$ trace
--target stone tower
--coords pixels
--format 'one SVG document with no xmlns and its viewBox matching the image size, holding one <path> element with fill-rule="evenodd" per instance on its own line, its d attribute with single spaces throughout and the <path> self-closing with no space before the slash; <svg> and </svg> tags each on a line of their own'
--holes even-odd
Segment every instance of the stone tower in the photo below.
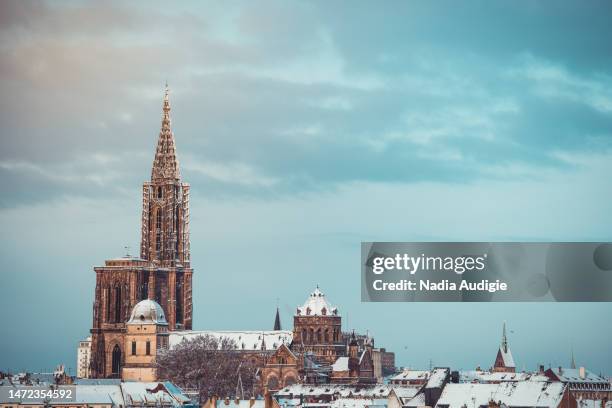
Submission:
<svg viewBox="0 0 612 408">
<path fill-rule="evenodd" d="M 154 299 L 162 308 L 170 331 L 192 328 L 192 270 L 190 264 L 189 241 L 189 185 L 181 182 L 174 137 L 171 129 L 169 91 L 166 86 L 163 102 L 162 122 L 150 180 L 143 184 L 143 191 L 140 258 L 128 256 L 121 258 L 106 260 L 104 266 L 95 267 L 96 279 L 95 299 L 93 309 L 91 374 L 93 378 L 119 377 L 125 362 L 125 343 L 126 323 L 133 308 L 140 300 Z"/>
<path fill-rule="evenodd" d="M 321 363 L 328 364 L 333 364 L 336 360 L 338 356 L 344 355 L 345 347 L 342 341 L 341 324 L 341 319 L 337 307 L 332 306 L 327 300 L 325 296 L 317 286 L 302 306 L 297 308 L 294 318 L 294 325 L 293 344 L 301 350 L 307 352 L 314 354 L 315 359 Z"/>
</svg>

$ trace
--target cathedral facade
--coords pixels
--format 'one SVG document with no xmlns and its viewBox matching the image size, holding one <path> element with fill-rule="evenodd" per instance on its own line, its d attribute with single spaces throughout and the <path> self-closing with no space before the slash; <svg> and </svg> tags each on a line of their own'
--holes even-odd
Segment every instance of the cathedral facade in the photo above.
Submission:
<svg viewBox="0 0 612 408">
<path fill-rule="evenodd" d="M 127 330 L 126 324 L 135 305 L 142 300 L 153 299 L 163 308 L 169 331 L 180 330 L 190 330 L 192 326 L 192 270 L 190 262 L 189 219 L 189 185 L 181 181 L 174 137 L 171 127 L 169 94 L 166 87 L 163 103 L 162 121 L 150 179 L 143 184 L 140 257 L 128 257 L 106 260 L 104 266 L 95 267 L 96 281 L 93 314 L 90 375 L 94 378 L 119 378 L 126 361 L 125 339 Z"/>
</svg>

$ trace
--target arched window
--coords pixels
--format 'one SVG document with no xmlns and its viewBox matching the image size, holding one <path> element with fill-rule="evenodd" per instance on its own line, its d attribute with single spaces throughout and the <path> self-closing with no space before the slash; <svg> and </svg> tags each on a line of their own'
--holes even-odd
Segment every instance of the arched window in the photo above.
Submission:
<svg viewBox="0 0 612 408">
<path fill-rule="evenodd" d="M 296 380 L 294 376 L 292 375 L 288 375 L 285 377 L 284 384 L 285 387 L 290 386 L 296 383 Z"/>
<path fill-rule="evenodd" d="M 274 375 L 270 375 L 272 376 L 268 377 L 268 388 L 272 390 L 277 390 L 279 387 L 279 383 L 278 378 Z"/>
<path fill-rule="evenodd" d="M 115 345 L 112 352 L 112 376 L 118 376 L 120 375 L 121 363 L 121 350 L 118 345 Z"/>
<path fill-rule="evenodd" d="M 147 341 L 146 344 L 146 355 L 150 355 L 151 351 L 151 346 L 150 341 Z"/>
<path fill-rule="evenodd" d="M 329 341 L 329 330 L 327 329 L 325 329 L 324 335 L 324 339 L 325 343 L 328 343 Z"/>
<path fill-rule="evenodd" d="M 312 343 L 314 343 L 315 340 L 314 335 L 314 329 L 311 328 L 309 332 L 309 341 Z"/>
<path fill-rule="evenodd" d="M 321 336 L 321 329 L 318 329 L 317 332 L 317 343 L 319 343 L 320 344 L 322 339 Z"/>
<path fill-rule="evenodd" d="M 302 329 L 302 342 L 307 342 L 308 340 L 307 331 L 306 329 Z"/>
<path fill-rule="evenodd" d="M 157 190 L 157 196 L 158 198 L 162 198 L 163 195 L 163 191 L 161 186 L 159 186 Z"/>
<path fill-rule="evenodd" d="M 131 343 L 131 353 L 132 355 L 136 355 L 136 343 L 137 342 L 133 341 Z"/>
</svg>

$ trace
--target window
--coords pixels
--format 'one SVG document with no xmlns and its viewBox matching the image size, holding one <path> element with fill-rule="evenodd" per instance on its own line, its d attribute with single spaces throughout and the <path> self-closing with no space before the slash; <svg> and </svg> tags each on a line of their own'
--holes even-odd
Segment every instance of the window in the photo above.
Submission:
<svg viewBox="0 0 612 408">
<path fill-rule="evenodd" d="M 162 210 L 160 209 L 159 208 L 156 212 L 156 227 L 159 231 L 161 229 L 162 221 Z"/>
<path fill-rule="evenodd" d="M 157 190 L 157 196 L 158 198 L 162 198 L 163 195 L 162 188 L 160 185 Z"/>
<path fill-rule="evenodd" d="M 115 313 L 114 320 L 117 324 L 123 321 L 121 317 L 121 306 L 122 302 L 121 295 L 121 289 L 118 285 L 115 289 Z"/>
<path fill-rule="evenodd" d="M 136 355 L 136 342 L 134 341 L 132 341 L 131 346 L 131 353 L 132 355 Z"/>
<path fill-rule="evenodd" d="M 151 350 L 151 346 L 150 341 L 147 341 L 146 344 L 146 355 L 150 355 Z"/>
</svg>

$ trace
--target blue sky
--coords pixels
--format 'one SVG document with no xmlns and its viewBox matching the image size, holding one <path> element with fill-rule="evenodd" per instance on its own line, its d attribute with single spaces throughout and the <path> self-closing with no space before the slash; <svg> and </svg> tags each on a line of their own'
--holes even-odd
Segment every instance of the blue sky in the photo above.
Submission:
<svg viewBox="0 0 612 408">
<path fill-rule="evenodd" d="M 511 330 L 510 343 L 519 367 L 567 364 L 572 345 L 579 364 L 612 374 L 611 304 L 360 304 L 359 253 L 361 241 L 475 240 L 528 241 L 612 240 L 612 183 L 612 42 L 609 2 L 508 2 L 504 1 L 348 3 L 304 2 L 142 3 L 21 2 L 0 2 L 0 65 L 2 144 L 0 151 L 0 271 L 0 308 L 4 315 L 0 349 L 0 368 L 49 368 L 59 362 L 75 365 L 77 341 L 90 329 L 94 276 L 92 267 L 139 245 L 140 186 L 149 176 L 160 121 L 163 84 L 170 82 L 173 124 L 183 176 L 192 185 L 191 218 L 196 329 L 259 329 L 272 327 L 276 298 L 280 299 L 283 324 L 288 327 L 294 309 L 318 283 L 344 314 L 345 329 L 371 330 L 378 344 L 396 350 L 398 366 L 428 367 L 429 361 L 458 368 L 488 367 L 493 362 L 504 319 Z"/>
</svg>

